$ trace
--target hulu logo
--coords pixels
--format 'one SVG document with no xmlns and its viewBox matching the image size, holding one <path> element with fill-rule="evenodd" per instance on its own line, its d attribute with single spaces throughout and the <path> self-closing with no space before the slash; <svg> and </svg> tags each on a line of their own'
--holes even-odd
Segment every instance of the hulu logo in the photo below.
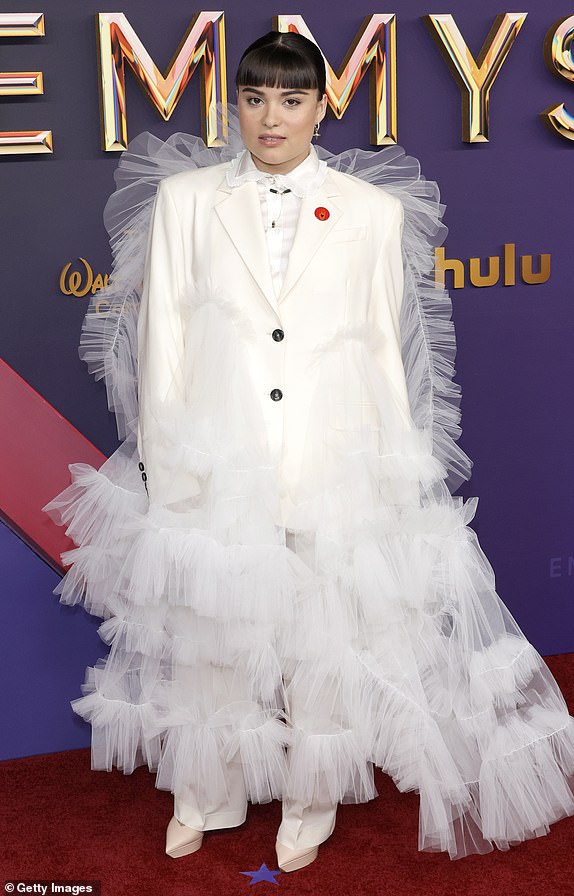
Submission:
<svg viewBox="0 0 574 896">
<path fill-rule="evenodd" d="M 470 257 L 467 262 L 457 259 L 446 258 L 444 246 L 435 249 L 435 284 L 440 287 L 445 287 L 445 271 L 452 272 L 452 288 L 457 289 L 465 287 L 467 275 L 471 285 L 477 287 L 493 286 L 501 282 L 505 286 L 516 286 L 518 273 L 522 282 L 526 284 L 540 284 L 549 280 L 551 268 L 551 257 L 549 253 L 539 254 L 535 271 L 532 254 L 516 257 L 516 247 L 514 243 L 505 243 L 501 254 L 482 259 L 477 257 Z"/>
</svg>

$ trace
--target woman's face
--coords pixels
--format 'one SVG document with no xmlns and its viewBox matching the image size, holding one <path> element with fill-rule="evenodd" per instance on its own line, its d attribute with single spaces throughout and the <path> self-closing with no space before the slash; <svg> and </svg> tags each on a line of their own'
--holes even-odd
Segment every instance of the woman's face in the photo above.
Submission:
<svg viewBox="0 0 574 896">
<path fill-rule="evenodd" d="M 241 136 L 257 168 L 270 173 L 288 173 L 307 157 L 315 124 L 321 121 L 325 115 L 327 99 L 325 95 L 318 101 L 317 90 L 240 86 L 238 90 L 238 106 Z"/>
</svg>

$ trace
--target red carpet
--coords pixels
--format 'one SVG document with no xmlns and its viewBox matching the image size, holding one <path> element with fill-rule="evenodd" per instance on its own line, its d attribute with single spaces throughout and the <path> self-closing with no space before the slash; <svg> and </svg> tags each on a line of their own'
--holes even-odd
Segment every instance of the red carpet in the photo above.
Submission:
<svg viewBox="0 0 574 896">
<path fill-rule="evenodd" d="M 517 845 L 510 850 L 452 861 L 444 854 L 417 852 L 417 794 L 399 794 L 391 780 L 378 771 L 375 779 L 380 798 L 366 804 L 339 806 L 335 833 L 320 847 L 318 860 L 304 870 L 276 875 L 276 886 L 267 880 L 254 883 L 240 872 L 257 870 L 263 862 L 271 869 L 277 868 L 274 846 L 281 810 L 280 804 L 250 805 L 246 822 L 238 828 L 206 833 L 202 848 L 193 855 L 174 860 L 164 854 L 165 829 L 172 813 L 172 794 L 154 788 L 155 776 L 142 767 L 129 777 L 119 772 L 90 772 L 89 750 L 79 750 L 0 762 L 2 819 L 0 824 L 1 892 L 6 880 L 73 879 L 102 880 L 102 896 L 231 896 L 280 892 L 318 896 L 376 896 L 383 894 L 415 896 L 551 896 L 574 893 L 574 817 L 553 824 L 549 835 Z M 574 711 L 574 653 L 546 658 L 570 706 Z"/>
</svg>

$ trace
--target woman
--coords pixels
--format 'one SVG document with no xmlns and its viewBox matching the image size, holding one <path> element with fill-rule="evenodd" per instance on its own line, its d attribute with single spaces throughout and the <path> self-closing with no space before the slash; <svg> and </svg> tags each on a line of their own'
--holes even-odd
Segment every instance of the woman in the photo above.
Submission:
<svg viewBox="0 0 574 896">
<path fill-rule="evenodd" d="M 337 803 L 374 799 L 373 765 L 390 774 L 400 789 L 420 792 L 419 849 L 445 849 L 453 859 L 547 833 L 550 823 L 573 812 L 574 723 L 551 673 L 495 593 L 493 573 L 469 526 L 477 502 L 452 498 L 448 489 L 469 476 L 470 462 L 457 445 L 458 391 L 451 381 L 454 344 L 448 296 L 431 282 L 432 238 L 441 232 L 437 191 L 397 149 L 319 156 L 310 141 L 326 111 L 324 62 L 317 46 L 299 35 L 270 32 L 245 50 L 237 74 L 239 121 L 245 150 L 207 150 L 198 139 L 178 135 L 164 143 L 146 135 L 131 143 L 118 171 L 118 192 L 106 210 L 116 258 L 108 297 L 119 309 L 103 320 L 94 307 L 84 326 L 82 355 L 105 381 L 126 440 L 101 469 L 73 465 L 74 484 L 47 507 L 79 545 L 62 558 L 72 565 L 59 590 L 65 603 L 79 602 L 104 619 L 99 634 L 112 646 L 108 657 L 89 670 L 83 696 L 72 705 L 93 726 L 92 767 L 130 771 L 144 761 L 157 772 L 156 785 L 174 792 L 174 815 L 168 827 L 166 850 L 173 858 L 198 850 L 205 831 L 242 824 L 248 801 L 284 800 L 276 846 L 279 865 L 286 872 L 308 865 L 334 829 Z"/>
</svg>

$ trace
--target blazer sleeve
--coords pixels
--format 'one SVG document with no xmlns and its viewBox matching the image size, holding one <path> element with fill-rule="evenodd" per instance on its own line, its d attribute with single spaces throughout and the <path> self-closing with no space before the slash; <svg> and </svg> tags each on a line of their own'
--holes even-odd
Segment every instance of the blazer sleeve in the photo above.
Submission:
<svg viewBox="0 0 574 896">
<path fill-rule="evenodd" d="M 149 232 L 140 313 L 138 319 L 138 451 L 144 466 L 150 502 L 168 504 L 182 500 L 199 492 L 199 484 L 195 478 L 178 467 L 174 460 L 176 447 L 169 434 L 183 411 L 185 402 L 184 347 L 184 329 L 180 306 L 180 301 L 184 285 L 184 249 L 177 211 L 166 181 L 161 181 L 156 195 Z"/>
<path fill-rule="evenodd" d="M 370 309 L 371 322 L 383 337 L 375 351 L 375 359 L 384 372 L 390 385 L 398 416 L 395 451 L 402 457 L 395 469 L 404 471 L 395 481 L 382 483 L 386 501 L 391 500 L 402 505 L 420 506 L 420 494 L 418 477 L 421 470 L 420 445 L 419 436 L 412 418 L 401 348 L 400 315 L 403 297 L 404 281 L 402 238 L 404 215 L 402 203 L 393 197 L 394 206 L 386 234 L 379 251 L 374 271 Z"/>
<path fill-rule="evenodd" d="M 384 337 L 375 353 L 376 360 L 385 372 L 393 388 L 399 412 L 407 429 L 413 429 L 414 425 L 411 417 L 406 378 L 401 352 L 400 314 L 403 296 L 404 282 L 402 251 L 402 236 L 404 217 L 403 206 L 399 199 L 392 197 L 394 207 L 392 211 L 385 237 L 380 247 L 373 272 L 372 291 L 370 306 L 370 322 Z"/>
</svg>

